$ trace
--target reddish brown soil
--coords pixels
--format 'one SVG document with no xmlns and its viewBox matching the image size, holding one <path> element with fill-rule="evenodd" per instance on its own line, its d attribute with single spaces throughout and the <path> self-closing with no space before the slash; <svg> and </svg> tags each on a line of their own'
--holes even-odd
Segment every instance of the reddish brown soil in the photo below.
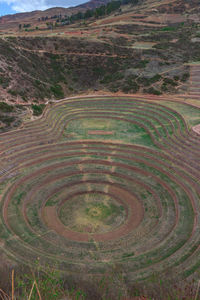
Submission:
<svg viewBox="0 0 200 300">
<path fill-rule="evenodd" d="M 91 239 L 98 241 L 107 241 L 119 238 L 127 234 L 139 225 L 144 215 L 143 208 L 142 204 L 130 193 L 118 187 L 114 186 L 110 186 L 108 193 L 117 197 L 121 203 L 125 204 L 129 207 L 128 212 L 129 210 L 129 215 L 127 220 L 125 224 L 114 230 L 110 232 L 99 234 L 91 234 L 75 232 L 69 229 L 62 224 L 57 215 L 57 211 L 55 206 L 46 206 L 43 210 L 43 217 L 49 229 L 56 231 L 60 235 L 67 238 L 77 241 L 88 241 Z"/>
</svg>

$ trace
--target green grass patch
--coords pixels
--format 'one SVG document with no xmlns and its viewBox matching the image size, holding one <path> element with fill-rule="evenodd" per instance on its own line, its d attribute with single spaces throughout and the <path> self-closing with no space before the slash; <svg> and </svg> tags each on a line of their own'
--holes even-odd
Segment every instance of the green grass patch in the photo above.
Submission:
<svg viewBox="0 0 200 300">
<path fill-rule="evenodd" d="M 166 106 L 175 110 L 183 116 L 183 117 L 186 121 L 190 128 L 196 125 L 200 124 L 200 108 L 191 106 L 187 104 L 164 101 L 163 100 L 162 104 L 166 105 Z"/>
<path fill-rule="evenodd" d="M 64 134 L 74 140 L 81 139 L 88 139 L 115 140 L 127 143 L 143 145 L 151 147 L 155 147 L 151 138 L 147 131 L 141 126 L 131 123 L 127 121 L 107 119 L 103 119 L 97 118 L 98 119 L 88 118 L 76 120 L 69 122 Z M 96 131 L 101 130 L 102 132 L 101 134 L 90 134 L 90 131 Z M 103 133 L 104 130 L 113 132 L 111 134 L 107 135 Z M 152 130 L 153 132 L 153 127 Z"/>
</svg>

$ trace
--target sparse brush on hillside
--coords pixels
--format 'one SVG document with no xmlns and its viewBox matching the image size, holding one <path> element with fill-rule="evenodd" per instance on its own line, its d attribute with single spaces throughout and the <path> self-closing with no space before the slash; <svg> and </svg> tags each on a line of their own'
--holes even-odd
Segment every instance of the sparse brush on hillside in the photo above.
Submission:
<svg viewBox="0 0 200 300">
<path fill-rule="evenodd" d="M 189 68 L 186 64 L 192 61 L 199 61 L 200 46 L 198 41 L 199 27 L 198 22 L 180 15 L 185 21 L 179 20 L 172 22 L 168 16 L 159 18 L 155 11 L 149 12 L 143 15 L 140 10 L 145 9 L 145 1 L 131 0 L 121 0 L 110 2 L 97 8 L 74 14 L 65 18 L 59 17 L 56 23 L 56 31 L 49 36 L 44 34 L 39 36 L 35 35 L 29 37 L 21 35 L 9 37 L 7 36 L 0 40 L 0 59 L 1 63 L 0 74 L 0 89 L 3 100 L 27 102 L 43 102 L 50 99 L 61 99 L 68 96 L 84 93 L 88 91 L 102 91 L 131 93 L 166 94 L 180 94 L 188 88 L 190 75 Z M 169 6 L 173 9 L 181 1 L 177 1 Z M 129 15 L 129 10 L 125 4 L 129 4 L 133 15 Z M 66 25 L 66 21 L 71 26 L 66 26 L 66 33 L 61 25 Z M 140 11 L 139 15 L 135 15 L 138 9 Z M 159 11 L 160 6 L 156 6 Z M 134 80 L 129 79 L 134 76 Z"/>
<path fill-rule="evenodd" d="M 110 43 L 92 40 L 89 41 L 76 38 L 68 39 L 63 39 L 55 37 L 49 38 L 27 38 L 7 39 L 7 41 L 0 40 L 0 49 L 1 53 L 0 58 L 4 65 L 4 69 L 0 70 L 0 77 L 3 78 L 9 73 L 9 79 L 5 86 L 5 81 L 0 81 L 0 88 L 2 96 L 2 100 L 16 101 L 17 99 L 24 103 L 36 101 L 37 102 L 52 99 L 60 99 L 74 94 L 78 94 L 91 90 L 102 90 L 114 92 L 122 91 L 126 93 L 146 92 L 151 93 L 153 89 L 163 93 L 162 84 L 165 77 L 172 81 L 175 74 L 180 78 L 175 85 L 168 84 L 166 92 L 171 93 L 178 93 L 182 85 L 187 83 L 188 78 L 184 77 L 184 83 L 181 79 L 184 73 L 188 73 L 188 67 L 182 65 L 182 56 L 177 56 L 173 57 L 171 50 L 167 51 L 162 49 L 139 50 Z M 176 70 L 170 73 L 170 69 L 174 69 L 174 64 L 176 64 Z M 144 90 L 144 85 L 149 85 L 149 90 Z M 11 49 L 11 51 L 1 51 L 1 49 Z M 166 72 L 164 77 L 159 74 Z M 11 64 L 16 67 L 10 69 Z M 129 79 L 134 76 L 134 80 Z"/>
<path fill-rule="evenodd" d="M 4 102 L 0 102 L 0 133 L 11 129 L 20 126 L 21 122 L 21 118 L 25 112 L 26 109 L 23 106 L 19 105 L 10 105 Z"/>
</svg>

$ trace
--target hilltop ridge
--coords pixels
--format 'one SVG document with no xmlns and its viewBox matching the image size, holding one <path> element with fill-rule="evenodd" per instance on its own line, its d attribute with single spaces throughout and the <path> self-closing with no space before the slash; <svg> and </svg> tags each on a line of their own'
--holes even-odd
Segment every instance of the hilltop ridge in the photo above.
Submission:
<svg viewBox="0 0 200 300">
<path fill-rule="evenodd" d="M 70 7 L 66 8 L 62 7 L 54 7 L 43 11 L 41 10 L 37 10 L 30 12 L 26 12 L 7 15 L 0 17 L 0 29 L 3 28 L 3 30 L 7 26 L 9 26 L 13 28 L 18 25 L 18 23 L 38 22 L 38 19 L 46 18 L 50 19 L 55 16 L 60 15 L 64 16 L 67 15 L 71 16 L 70 15 L 79 11 L 85 11 L 88 9 L 93 9 L 99 7 L 99 6 L 107 4 L 110 0 L 91 0 L 89 1 L 74 7 Z"/>
</svg>

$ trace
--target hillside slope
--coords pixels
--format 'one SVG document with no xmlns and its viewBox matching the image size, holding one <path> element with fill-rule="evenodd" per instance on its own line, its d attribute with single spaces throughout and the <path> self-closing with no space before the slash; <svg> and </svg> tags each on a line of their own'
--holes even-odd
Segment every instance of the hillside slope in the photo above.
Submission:
<svg viewBox="0 0 200 300">
<path fill-rule="evenodd" d="M 8 103 L 28 105 L 35 103 L 44 103 L 49 100 L 60 99 L 68 96 L 99 91 L 115 93 L 119 92 L 132 94 L 136 93 L 161 95 L 166 94 L 187 94 L 190 87 L 190 68 L 189 63 L 200 61 L 200 19 L 196 11 L 200 8 L 196 1 L 162 0 L 162 1 L 146 0 L 123 5 L 109 14 L 107 13 L 97 18 L 94 12 L 92 17 L 84 19 L 77 19 L 69 25 L 59 26 L 44 30 L 40 29 L 35 30 L 24 29 L 16 31 L 11 30 L 9 34 L 2 30 L 0 42 L 0 88 L 1 100 Z M 185 10 L 177 10 L 181 3 Z"/>
<path fill-rule="evenodd" d="M 70 15 L 79 11 L 85 12 L 88 9 L 94 9 L 102 5 L 108 4 L 107 3 L 111 0 L 91 0 L 87 2 L 82 4 L 75 7 L 64 8 L 62 7 L 56 7 L 45 10 L 44 11 L 38 10 L 30 12 L 20 13 L 9 15 L 4 16 L 0 18 L 0 30 L 16 29 L 17 31 L 19 23 L 20 24 L 29 23 L 36 25 L 36 26 L 46 22 L 49 20 L 56 19 L 57 16 L 61 15 L 63 16 Z M 44 19 L 43 22 L 42 21 L 41 23 L 42 19 Z"/>
</svg>

